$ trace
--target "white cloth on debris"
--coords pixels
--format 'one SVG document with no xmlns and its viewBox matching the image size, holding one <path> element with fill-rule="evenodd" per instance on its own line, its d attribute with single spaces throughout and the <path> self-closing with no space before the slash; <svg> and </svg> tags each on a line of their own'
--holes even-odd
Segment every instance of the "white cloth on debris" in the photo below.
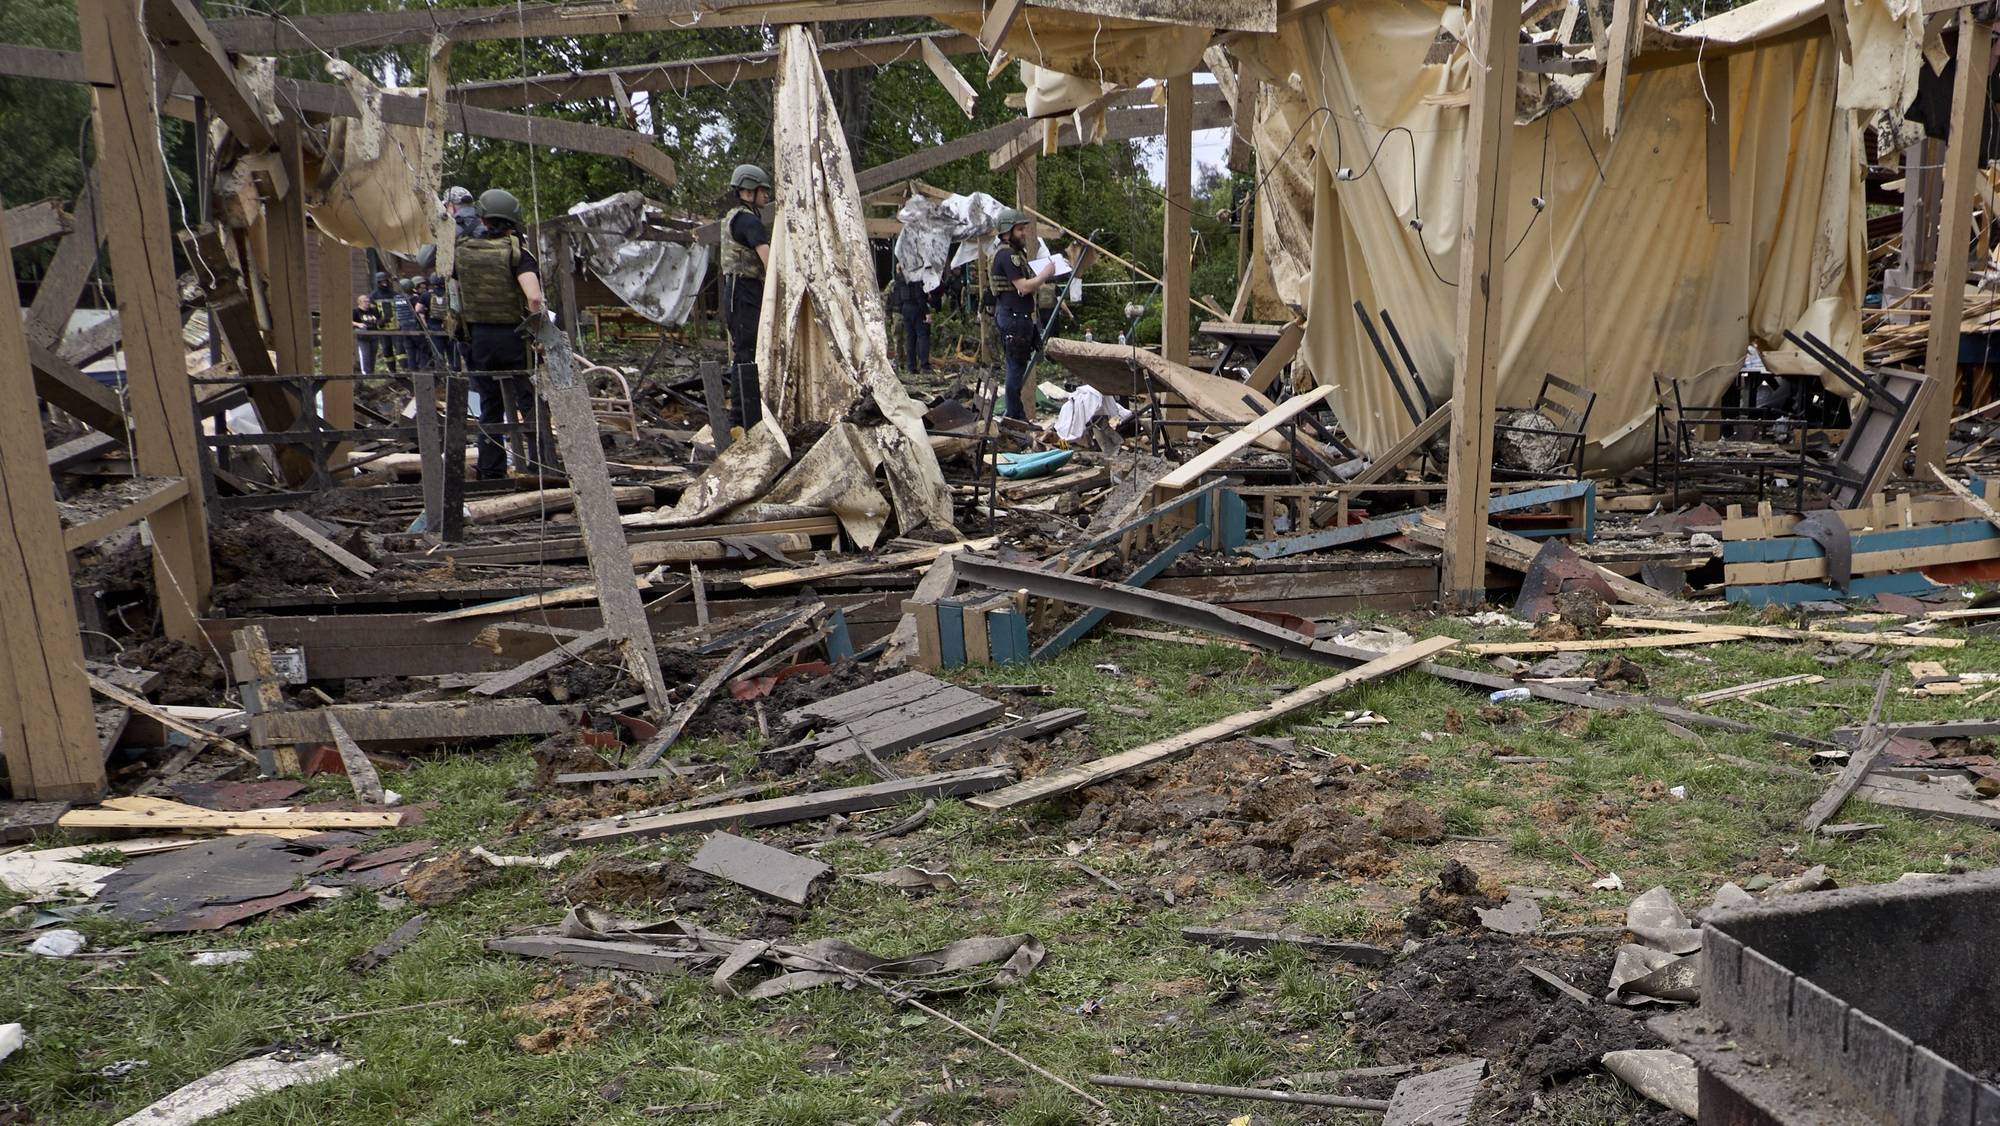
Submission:
<svg viewBox="0 0 2000 1126">
<path fill-rule="evenodd" d="M 903 228 L 894 248 L 898 265 L 904 276 L 922 281 L 926 292 L 939 288 L 944 273 L 974 259 L 982 248 L 992 248 L 995 221 L 1005 205 L 988 193 L 952 195 L 941 200 L 915 193 L 900 207 L 897 217 Z"/>
<path fill-rule="evenodd" d="M 1055 422 L 1054 431 L 1065 441 L 1074 442 L 1083 437 L 1092 421 L 1100 417 L 1110 417 L 1115 425 L 1122 423 L 1134 413 L 1087 383 L 1077 387 L 1064 402 Z"/>
<path fill-rule="evenodd" d="M 588 246 L 587 262 L 592 272 L 626 303 L 650 321 L 667 327 L 683 324 L 692 312 L 706 272 L 709 251 L 703 244 L 641 239 L 645 224 L 645 197 L 638 191 L 626 191 L 599 201 L 578 203 L 568 213 L 581 224 Z"/>
</svg>

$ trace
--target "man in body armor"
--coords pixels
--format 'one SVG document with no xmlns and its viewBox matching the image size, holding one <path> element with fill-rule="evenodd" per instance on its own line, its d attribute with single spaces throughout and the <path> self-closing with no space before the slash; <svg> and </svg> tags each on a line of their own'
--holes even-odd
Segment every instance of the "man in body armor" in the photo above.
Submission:
<svg viewBox="0 0 2000 1126">
<path fill-rule="evenodd" d="M 748 164 L 736 167 L 730 181 L 733 205 L 723 218 L 719 240 L 722 310 L 732 346 L 731 392 L 733 398 L 730 422 L 747 429 L 755 424 L 761 415 L 755 355 L 759 320 L 771 243 L 760 210 L 771 203 L 774 183 L 764 169 Z"/>
<path fill-rule="evenodd" d="M 403 335 L 396 339 L 405 371 L 421 371 L 431 368 L 427 343 L 419 334 L 422 330 L 421 303 L 412 280 L 405 278 L 399 282 L 397 291 L 391 300 L 394 316 L 394 328 Z"/>
<path fill-rule="evenodd" d="M 483 225 L 478 237 L 457 240 L 454 275 L 459 287 L 460 314 L 468 350 L 471 387 L 480 397 L 477 477 L 483 481 L 506 476 L 506 449 L 500 437 L 486 429 L 519 419 L 529 425 L 524 443 L 531 462 L 546 463 L 537 401 L 528 371 L 530 367 L 525 324 L 529 317 L 543 315 L 545 306 L 536 259 L 524 242 L 519 200 L 504 190 L 490 189 L 477 202 Z"/>
<path fill-rule="evenodd" d="M 377 271 L 373 276 L 373 289 L 364 297 L 373 313 L 372 322 L 366 325 L 367 331 L 376 331 L 393 326 L 393 303 L 395 292 L 387 271 Z M 360 339 L 361 368 L 364 373 L 371 373 L 376 370 L 379 361 L 390 361 L 386 366 L 392 367 L 395 351 L 391 337 L 365 336 Z"/>
<path fill-rule="evenodd" d="M 996 327 L 999 333 L 1005 370 L 1004 414 L 1007 418 L 1026 419 L 1023 391 L 1037 340 L 1037 292 L 1055 271 L 1053 260 L 1036 273 L 1029 270 L 1029 216 L 1016 208 L 1003 209 L 996 223 L 1002 242 L 989 268 L 989 288 L 994 300 Z"/>
</svg>

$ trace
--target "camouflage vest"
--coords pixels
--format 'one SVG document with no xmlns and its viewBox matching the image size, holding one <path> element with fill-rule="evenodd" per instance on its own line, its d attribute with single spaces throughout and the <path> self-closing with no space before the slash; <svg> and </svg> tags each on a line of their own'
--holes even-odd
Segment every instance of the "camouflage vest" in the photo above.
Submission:
<svg viewBox="0 0 2000 1126">
<path fill-rule="evenodd" d="M 517 235 L 458 240 L 456 254 L 456 275 L 459 283 L 461 319 L 465 322 L 516 326 L 528 317 L 527 301 L 516 276 L 523 252 Z"/>
<path fill-rule="evenodd" d="M 743 245 L 730 234 L 734 218 L 739 214 L 747 212 L 756 214 L 751 208 L 739 205 L 731 210 L 723 217 L 719 239 L 721 272 L 728 276 L 763 279 L 765 271 L 763 261 L 754 248 Z"/>
</svg>

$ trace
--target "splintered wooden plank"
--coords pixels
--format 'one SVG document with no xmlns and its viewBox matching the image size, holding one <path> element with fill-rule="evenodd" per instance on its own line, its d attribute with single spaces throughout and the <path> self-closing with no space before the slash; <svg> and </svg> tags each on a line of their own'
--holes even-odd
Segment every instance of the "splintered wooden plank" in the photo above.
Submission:
<svg viewBox="0 0 2000 1126">
<path fill-rule="evenodd" d="M 1957 648 L 1965 646 L 1964 639 L 1885 632 L 1851 632 L 1836 630 L 1802 630 L 1786 627 L 1690 622 L 1638 617 L 1611 616 L 1603 623 L 1611 628 L 1710 633 L 1724 633 L 1736 636 L 1776 640 L 1811 641 L 1825 643 L 1852 642 L 1918 648 Z"/>
<path fill-rule="evenodd" d="M 2000 807 L 1989 801 L 1978 799 L 1969 782 L 1958 776 L 1950 776 L 1933 781 L 1879 774 L 1864 779 L 1851 796 L 1856 799 L 1903 810 L 1917 816 L 1970 821 L 2000 828 Z M 1821 832 L 1825 832 L 1831 827 L 1822 827 Z"/>
<path fill-rule="evenodd" d="M 183 735 L 199 745 L 214 745 L 252 763 L 258 762 L 256 756 L 233 741 L 198 726 L 183 722 L 163 709 L 95 675 L 88 675 L 90 688 L 98 694 L 159 723 L 167 729 Z"/>
<path fill-rule="evenodd" d="M 426 623 L 437 623 L 498 614 L 505 614 L 600 601 L 596 582 L 466 607 L 458 610 L 429 615 L 422 620 Z M 650 585 L 646 578 L 634 576 L 634 591 L 649 589 Z"/>
<path fill-rule="evenodd" d="M 739 646 L 705 676 L 685 700 L 678 705 L 671 716 L 640 755 L 632 762 L 635 768 L 650 767 L 672 746 L 686 726 L 726 679 L 738 669 L 748 656 L 748 646 Z"/>
<path fill-rule="evenodd" d="M 542 702 L 527 699 L 461 703 L 444 702 L 336 705 L 327 709 L 259 714 L 251 718 L 251 739 L 257 745 L 330 742 L 333 738 L 326 717 L 335 716 L 356 742 L 455 742 L 520 735 L 551 735 L 561 726 L 558 716 Z"/>
<path fill-rule="evenodd" d="M 1705 630 L 1650 635 L 1557 641 L 1496 642 L 1467 644 L 1464 648 L 1467 653 L 1478 656 L 1486 656 L 1638 649 L 1710 644 L 1744 640 L 1742 635 L 1722 630 Z"/>
<path fill-rule="evenodd" d="M 742 826 L 753 827 L 891 807 L 911 797 L 941 797 L 975 793 L 1004 785 L 1014 777 L 1011 767 L 984 766 L 873 784 L 704 809 L 646 816 L 618 817 L 584 823 L 574 828 L 572 838 L 582 844 Z"/>
<path fill-rule="evenodd" d="M 1280 698 L 1268 704 L 1171 737 L 1061 771 L 1053 772 L 971 800 L 971 804 L 983 809 L 1003 809 L 1076 790 L 1151 763 L 1179 755 L 1211 742 L 1242 734 L 1271 721 L 1322 702 L 1354 686 L 1385 676 L 1422 662 L 1457 644 L 1454 638 L 1432 636 Z"/>
<path fill-rule="evenodd" d="M 1201 945 L 1243 952 L 1254 952 L 1279 947 L 1290 947 L 1309 953 L 1323 954 L 1358 964 L 1374 965 L 1388 962 L 1395 953 L 1387 948 L 1363 943 L 1337 941 L 1317 937 L 1273 932 L 1247 931 L 1194 926 L 1181 928 L 1181 935 L 1185 940 Z"/>
<path fill-rule="evenodd" d="M 1477 1059 L 1466 1063 L 1407 1078 L 1398 1084 L 1385 1111 L 1382 1126 L 1462 1126 L 1469 1121 L 1472 1106 L 1478 1095 L 1486 1066 L 1485 1059 Z"/>
<path fill-rule="evenodd" d="M 1265 434 L 1271 432 L 1331 395 L 1337 387 L 1329 385 L 1292 397 L 1254 421 L 1241 427 L 1204 452 L 1173 470 L 1158 482 L 1158 488 L 1184 489 Z"/>
<path fill-rule="evenodd" d="M 794 569 L 753 573 L 741 579 L 743 586 L 752 591 L 813 582 L 830 578 L 927 565 L 945 554 L 962 550 L 983 551 L 998 541 L 994 536 L 951 544 L 937 545 L 865 559 L 841 561 Z"/>
<path fill-rule="evenodd" d="M 72 810 L 58 819 L 58 826 L 67 829 L 93 829 L 106 828 L 172 830 L 312 830 L 391 827 L 401 823 L 401 811 L 365 812 L 238 812 L 209 810 L 189 805 L 174 809 L 156 808 L 125 810 L 108 808 Z"/>
<path fill-rule="evenodd" d="M 886 711 L 860 717 L 829 731 L 814 743 L 816 754 L 824 761 L 840 761 L 856 755 L 879 755 L 897 753 L 925 742 L 954 735 L 980 726 L 1004 714 L 1005 704 L 956 687 L 951 692 L 941 693 Z"/>
<path fill-rule="evenodd" d="M 1890 736 L 1882 730 L 1881 722 L 1884 706 L 1893 675 L 1893 669 L 1884 669 L 1879 679 L 1868 717 L 1856 746 L 1833 785 L 1812 805 L 1803 822 L 1804 831 L 1814 832 L 1832 817 L 1863 782 L 1877 759 L 1886 747 Z"/>
<path fill-rule="evenodd" d="M 357 576 L 366 578 L 372 576 L 377 568 L 331 540 L 309 525 L 298 514 L 282 511 L 271 512 L 272 519 L 283 527 L 295 534 L 333 561 Z"/>
<path fill-rule="evenodd" d="M 1822 683 L 1825 677 L 1815 674 L 1795 674 L 1761 680 L 1731 687 L 1694 694 L 1684 698 L 1684 702 L 1692 705 L 1703 706 L 1728 700 L 1744 698 L 1783 687 L 1794 686 L 1803 686 Z"/>
</svg>

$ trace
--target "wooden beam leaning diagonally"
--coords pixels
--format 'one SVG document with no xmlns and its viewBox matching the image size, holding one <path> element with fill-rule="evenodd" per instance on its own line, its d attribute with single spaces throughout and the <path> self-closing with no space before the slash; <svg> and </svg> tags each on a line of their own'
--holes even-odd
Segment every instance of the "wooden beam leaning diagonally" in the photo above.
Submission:
<svg viewBox="0 0 2000 1126">
<path fill-rule="evenodd" d="M 12 250 L 69 233 L 74 228 L 70 217 L 58 201 L 51 199 L 9 208 L 5 216 L 5 237 L 7 249 Z"/>
<path fill-rule="evenodd" d="M 934 38 L 924 38 L 920 46 L 923 61 L 940 83 L 959 105 L 969 118 L 976 112 L 977 93 L 968 80 L 957 69 Z"/>
<path fill-rule="evenodd" d="M 147 476 L 201 479 L 171 248 L 151 51 L 142 36 L 138 0 L 79 0 L 77 11 L 85 69 L 94 79 L 92 93 L 101 209 L 119 221 L 107 224 L 106 235 L 125 345 L 128 401 L 133 419 L 133 452 L 136 471 Z M 148 518 L 153 537 L 154 574 L 166 635 L 194 644 L 202 638 L 198 620 L 207 608 L 211 580 L 203 491 L 192 487 L 183 499 Z"/>
<path fill-rule="evenodd" d="M 21 321 L 15 316 L 0 317 L 0 515 L 6 534 L 0 536 L 0 581 L 9 593 L 0 603 L 0 746 L 15 800 L 70 800 L 95 798 L 105 786 L 104 760 L 84 672 L 83 654 L 58 515 L 50 488 Z M 19 301 L 11 278 L 6 286 L 10 305 Z M 5 242 L 5 219 L 0 217 L 0 242 Z"/>
<path fill-rule="evenodd" d="M 574 490 L 575 509 L 596 584 L 605 627 L 617 640 L 632 674 L 638 679 L 652 709 L 663 714 L 670 703 L 646 612 L 633 579 L 633 562 L 613 496 L 595 414 L 592 410 L 587 386 L 580 381 L 568 336 L 544 315 L 532 317 L 535 334 L 543 349 L 543 365 L 536 377 L 537 389 L 548 404 L 559 451 Z"/>
<path fill-rule="evenodd" d="M 99 258 L 101 239 L 97 224 L 98 208 L 95 187 L 99 176 L 93 166 L 72 210 L 72 229 L 58 245 L 29 308 L 25 326 L 29 341 L 59 345 L 70 317 Z"/>
<path fill-rule="evenodd" d="M 993 0 L 982 21 L 979 36 L 980 44 L 990 53 L 998 50 L 1019 17 L 1022 9 L 1025 5 L 1025 0 Z"/>
<path fill-rule="evenodd" d="M 1213 741 L 1230 738 L 1301 709 L 1317 705 L 1358 684 L 1418 665 L 1456 644 L 1453 638 L 1433 636 L 1281 697 L 1257 709 L 1233 715 L 1195 729 L 1064 770 L 1047 773 L 1006 788 L 969 799 L 969 804 L 988 810 L 1003 809 L 1065 793 L 1188 751 Z"/>
<path fill-rule="evenodd" d="M 1331 395 L 1336 387 L 1324 386 L 1291 398 L 1253 422 L 1238 429 L 1207 450 L 1172 470 L 1157 483 L 1159 488 L 1184 489 L 1265 434 L 1275 429 Z"/>
<path fill-rule="evenodd" d="M 1450 466 L 1446 494 L 1446 531 L 1441 572 L 1441 596 L 1449 603 L 1468 605 L 1484 600 L 1487 513 L 1502 329 L 1501 295 L 1507 201 L 1500 188 L 1512 139 L 1518 52 L 1489 49 L 1487 67 L 1474 70 L 1469 123 L 1464 140 L 1464 218 L 1456 306 Z M 1519 38 L 1520 10 L 1513 0 L 1474 0 L 1475 40 L 1489 44 L 1514 44 Z M 1628 7 L 1637 7 L 1637 0 L 1620 0 Z"/>
<path fill-rule="evenodd" d="M 124 416 L 115 392 L 63 359 L 47 344 L 31 339 L 26 340 L 25 353 L 32 372 L 36 393 L 50 404 L 68 413 L 98 432 L 124 441 L 127 436 Z"/>
<path fill-rule="evenodd" d="M 256 100 L 210 30 L 206 20 L 189 0 L 145 0 L 146 31 L 194 84 L 213 111 L 247 150 L 254 152 L 270 149 L 278 143 Z"/>
<path fill-rule="evenodd" d="M 1979 173 L 1986 76 L 1990 65 L 1992 24 L 1976 19 L 1970 7 L 1959 13 L 1950 140 L 1946 143 L 1945 165 L 1924 372 L 1931 386 L 1920 407 L 1916 449 L 1917 473 L 1923 473 L 1925 466 L 1944 466 L 1954 401 L 1970 238 L 1974 179 Z"/>
</svg>

